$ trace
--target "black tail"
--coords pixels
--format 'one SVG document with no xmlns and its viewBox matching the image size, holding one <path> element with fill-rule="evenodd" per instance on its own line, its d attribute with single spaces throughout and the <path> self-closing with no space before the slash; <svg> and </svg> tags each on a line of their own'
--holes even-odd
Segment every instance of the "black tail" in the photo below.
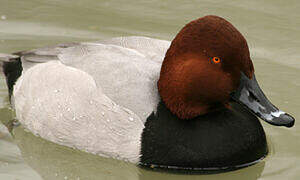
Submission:
<svg viewBox="0 0 300 180">
<path fill-rule="evenodd" d="M 6 81 L 9 93 L 9 98 L 11 98 L 13 91 L 13 87 L 15 84 L 17 80 L 21 75 L 22 71 L 23 70 L 21 61 L 20 57 L 17 57 L 13 58 L 9 58 L 9 60 L 7 61 L 3 61 L 2 64 L 2 69 L 4 74 L 6 78 Z"/>
</svg>

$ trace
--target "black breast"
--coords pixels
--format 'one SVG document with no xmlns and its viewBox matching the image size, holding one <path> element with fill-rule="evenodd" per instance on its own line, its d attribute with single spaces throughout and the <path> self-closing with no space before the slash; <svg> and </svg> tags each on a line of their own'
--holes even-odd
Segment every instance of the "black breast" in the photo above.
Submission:
<svg viewBox="0 0 300 180">
<path fill-rule="evenodd" d="M 258 119 L 239 105 L 234 103 L 231 110 L 224 108 L 218 111 L 211 113 L 189 120 L 183 120 L 172 114 L 166 107 L 163 102 L 159 102 L 156 114 L 152 113 L 148 118 L 145 124 L 145 128 L 142 135 L 141 165 L 148 166 L 157 165 L 161 167 L 172 166 L 185 169 L 188 168 L 202 169 L 211 168 L 236 168 L 242 165 L 252 163 L 264 157 L 267 153 L 267 145 L 264 131 Z"/>
</svg>

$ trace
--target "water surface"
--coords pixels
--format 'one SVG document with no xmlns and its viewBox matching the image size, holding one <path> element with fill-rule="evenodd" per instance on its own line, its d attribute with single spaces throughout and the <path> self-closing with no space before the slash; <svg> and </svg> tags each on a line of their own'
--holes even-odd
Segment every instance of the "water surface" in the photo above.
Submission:
<svg viewBox="0 0 300 180">
<path fill-rule="evenodd" d="M 119 0 L 75 0 L 71 1 L 61 0 L 28 0 L 24 1 L 14 0 L 0 0 L 0 52 L 7 53 L 55 44 L 63 42 L 84 41 L 90 41 L 120 36 L 138 35 L 171 40 L 182 27 L 191 20 L 210 14 L 222 16 L 235 25 L 247 39 L 255 67 L 257 78 L 269 99 L 281 109 L 293 115 L 296 119 L 300 119 L 299 105 L 300 95 L 300 33 L 300 3 L 296 0 L 287 1 L 273 0 L 257 0 L 253 1 L 221 0 L 217 1 L 203 0 L 190 0 L 186 1 L 172 0 L 123 1 Z M 20 127 L 13 129 L 13 137 L 8 132 L 5 126 L 0 123 L 0 179 L 38 180 L 43 179 L 161 179 L 184 179 L 247 180 L 262 179 L 267 180 L 298 179 L 300 175 L 300 128 L 297 124 L 291 129 L 271 126 L 263 122 L 271 152 L 265 160 L 253 166 L 236 171 L 214 175 L 187 175 L 156 172 L 141 169 L 131 164 L 92 155 L 51 143 L 35 136 Z M 9 107 L 6 88 L 4 79 L 0 75 L 0 121 L 7 125 L 13 119 L 14 113 Z"/>
</svg>

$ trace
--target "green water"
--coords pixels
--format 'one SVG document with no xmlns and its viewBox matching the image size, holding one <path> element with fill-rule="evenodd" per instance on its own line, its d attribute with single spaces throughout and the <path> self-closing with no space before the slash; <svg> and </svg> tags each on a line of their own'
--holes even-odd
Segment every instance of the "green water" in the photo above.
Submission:
<svg viewBox="0 0 300 180">
<path fill-rule="evenodd" d="M 300 61 L 300 1 L 261 0 L 249 1 L 226 0 L 220 1 L 191 0 L 187 1 L 173 0 L 122 1 L 118 0 L 75 0 L 71 1 L 63 0 L 0 0 L 0 52 L 8 53 L 23 50 L 64 42 L 79 41 L 89 41 L 119 36 L 138 35 L 170 40 L 174 37 L 183 25 L 196 18 L 210 14 L 222 16 L 234 24 L 244 35 L 248 42 L 255 67 L 257 78 L 269 99 L 281 109 L 293 115 L 296 119 L 300 119 Z M 144 170 L 130 164 L 110 159 L 106 159 L 54 144 L 36 137 L 20 127 L 13 129 L 13 137 L 9 134 L 5 126 L 0 123 L 0 179 L 6 180 L 73 179 L 128 179 L 132 180 L 141 179 L 172 179 L 245 180 L 261 179 L 268 180 L 295 180 L 300 178 L 300 126 L 296 125 L 290 129 L 272 126 L 262 122 L 266 132 L 271 152 L 265 160 L 253 166 L 236 171 L 214 175 L 193 175 L 171 174 Z M 13 113 L 8 104 L 7 91 L 4 79 L 0 76 L 0 119 L 5 125 L 13 119 Z"/>
</svg>

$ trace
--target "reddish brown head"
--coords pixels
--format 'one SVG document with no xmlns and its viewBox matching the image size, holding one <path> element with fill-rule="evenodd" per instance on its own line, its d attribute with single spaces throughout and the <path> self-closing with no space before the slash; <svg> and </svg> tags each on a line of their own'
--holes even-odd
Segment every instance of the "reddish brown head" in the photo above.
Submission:
<svg viewBox="0 0 300 180">
<path fill-rule="evenodd" d="M 183 119 L 189 119 L 209 112 L 221 105 L 227 105 L 230 99 L 230 93 L 238 88 L 241 72 L 242 72 L 251 79 L 254 71 L 252 62 L 250 58 L 247 42 L 240 32 L 231 24 L 223 18 L 215 16 L 206 16 L 189 23 L 180 31 L 172 42 L 170 47 L 167 52 L 161 68 L 160 78 L 158 82 L 158 89 L 162 99 L 170 110 L 179 117 Z"/>
</svg>

